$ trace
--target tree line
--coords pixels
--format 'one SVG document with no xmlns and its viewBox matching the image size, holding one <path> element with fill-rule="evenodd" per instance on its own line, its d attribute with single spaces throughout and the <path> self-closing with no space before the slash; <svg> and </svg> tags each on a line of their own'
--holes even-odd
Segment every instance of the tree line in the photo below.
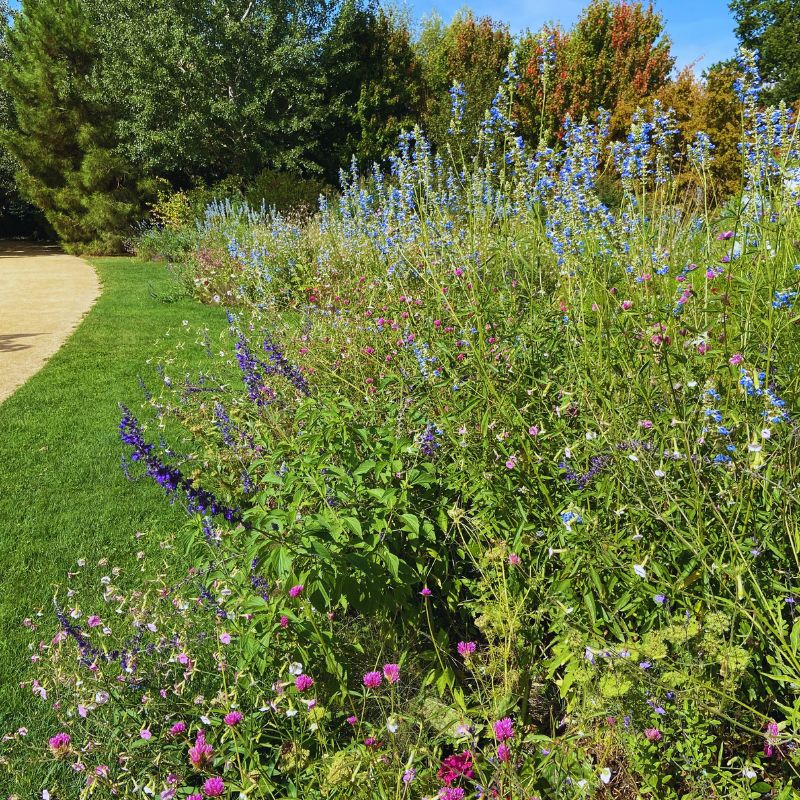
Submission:
<svg viewBox="0 0 800 800">
<path fill-rule="evenodd" d="M 443 141 L 450 125 L 453 85 L 467 100 L 463 128 L 474 131 L 492 100 L 513 51 L 516 55 L 515 114 L 520 133 L 527 141 L 557 140 L 565 118 L 592 115 L 600 106 L 610 111 L 614 135 L 621 136 L 633 110 L 655 96 L 675 109 L 685 136 L 703 128 L 718 144 L 717 179 L 723 187 L 735 172 L 738 123 L 732 86 L 736 68 L 731 62 L 712 66 L 700 80 L 689 70 L 673 75 L 674 60 L 662 18 L 650 3 L 609 0 L 592 0 L 572 29 L 555 25 L 514 37 L 506 24 L 461 11 L 449 23 L 433 15 L 416 27 L 401 13 L 366 0 L 155 0 L 145 4 L 116 0 L 25 0 L 14 13 L 0 0 L 0 227 L 29 229 L 44 220 L 61 240 L 98 250 L 116 250 L 160 189 L 212 185 L 226 180 L 253 181 L 266 170 L 334 183 L 353 157 L 363 166 L 387 157 L 402 130 L 420 124 L 435 146 Z M 774 99 L 796 101 L 800 93 L 797 3 L 737 0 L 731 3 L 741 40 L 758 48 Z"/>
</svg>

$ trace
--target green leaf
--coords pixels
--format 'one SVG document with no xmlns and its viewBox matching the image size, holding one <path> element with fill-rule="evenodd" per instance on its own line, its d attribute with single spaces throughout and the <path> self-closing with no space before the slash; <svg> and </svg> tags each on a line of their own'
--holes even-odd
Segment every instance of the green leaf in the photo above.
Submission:
<svg viewBox="0 0 800 800">
<path fill-rule="evenodd" d="M 416 515 L 409 513 L 400 514 L 400 519 L 404 521 L 403 529 L 418 536 L 420 528 L 420 521 Z"/>
</svg>

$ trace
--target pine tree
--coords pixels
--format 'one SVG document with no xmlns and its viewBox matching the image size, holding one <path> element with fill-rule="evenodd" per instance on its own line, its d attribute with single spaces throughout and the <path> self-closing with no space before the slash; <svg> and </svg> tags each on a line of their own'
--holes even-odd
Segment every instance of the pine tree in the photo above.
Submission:
<svg viewBox="0 0 800 800">
<path fill-rule="evenodd" d="M 0 66 L 0 84 L 10 97 L 13 117 L 0 134 L 0 140 L 18 163 L 17 181 L 23 194 L 44 212 L 46 218 L 63 242 L 85 250 L 116 251 L 141 213 L 140 185 L 126 162 L 115 152 L 116 128 L 113 106 L 103 103 L 91 81 L 96 67 L 95 43 L 80 0 L 26 0 L 7 36 L 9 60 Z"/>
<path fill-rule="evenodd" d="M 52 234 L 39 210 L 23 198 L 16 183 L 17 162 L 6 148 L 0 145 L 0 238 L 33 235 L 49 238 Z M 4 0 L 0 0 L 0 64 L 8 62 L 9 56 L 6 38 L 11 28 L 12 16 L 8 3 Z M 10 95 L 0 88 L 0 129 L 8 127 L 13 123 L 13 113 Z"/>
</svg>

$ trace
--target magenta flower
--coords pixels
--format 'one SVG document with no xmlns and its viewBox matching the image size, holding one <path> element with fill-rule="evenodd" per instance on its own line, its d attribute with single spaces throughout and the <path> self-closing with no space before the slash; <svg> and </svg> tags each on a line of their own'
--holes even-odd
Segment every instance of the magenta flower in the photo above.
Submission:
<svg viewBox="0 0 800 800">
<path fill-rule="evenodd" d="M 388 663 L 383 666 L 383 675 L 387 681 L 391 684 L 397 683 L 399 680 L 399 671 L 400 673 L 399 665 L 391 663 Z"/>
<path fill-rule="evenodd" d="M 64 732 L 60 732 L 49 739 L 49 747 L 51 752 L 55 757 L 59 758 L 66 754 L 69 750 L 71 739 L 70 735 Z"/>
<path fill-rule="evenodd" d="M 97 615 L 93 615 L 88 618 L 87 622 L 88 626 L 92 628 L 97 627 L 101 624 L 101 618 Z"/>
<path fill-rule="evenodd" d="M 242 713 L 238 710 L 234 710 L 225 715 L 223 719 L 224 723 L 230 727 L 233 727 L 239 724 L 244 718 Z"/>
<path fill-rule="evenodd" d="M 295 682 L 295 688 L 300 692 L 304 692 L 309 689 L 314 685 L 314 681 L 309 675 L 301 674 L 296 677 Z"/>
<path fill-rule="evenodd" d="M 508 562 L 510 566 L 516 566 L 520 565 L 521 561 L 519 555 L 515 553 L 511 553 L 508 558 Z"/>
<path fill-rule="evenodd" d="M 150 730 L 148 729 L 144 729 L 140 731 L 140 736 L 143 740 L 148 741 L 152 738 L 152 734 Z"/>
<path fill-rule="evenodd" d="M 660 741 L 662 739 L 662 735 L 659 729 L 655 728 L 647 728 L 643 731 L 647 739 L 652 742 Z"/>
<path fill-rule="evenodd" d="M 473 641 L 465 642 L 463 641 L 458 643 L 457 648 L 458 653 L 465 659 L 470 657 L 476 650 L 476 643 Z"/>
<path fill-rule="evenodd" d="M 349 725 L 354 726 L 358 721 L 357 717 L 354 715 L 348 717 L 346 721 Z"/>
<path fill-rule="evenodd" d="M 219 637 L 220 642 L 225 645 L 230 644 L 231 640 L 231 636 L 230 633 L 222 632 Z"/>
<path fill-rule="evenodd" d="M 279 622 L 281 628 L 288 628 L 289 622 L 288 616 L 282 615 Z"/>
<path fill-rule="evenodd" d="M 626 311 L 631 309 L 633 305 L 633 301 L 627 299 L 622 301 L 620 305 L 622 309 L 622 310 Z"/>
<path fill-rule="evenodd" d="M 474 776 L 472 754 L 470 750 L 466 750 L 459 754 L 453 754 L 445 758 L 442 763 L 436 777 L 446 786 L 450 786 L 462 776 L 471 780 Z"/>
<path fill-rule="evenodd" d="M 289 589 L 289 595 L 291 598 L 295 598 L 299 596 L 303 592 L 304 588 L 303 584 L 299 584 L 294 586 Z"/>
<path fill-rule="evenodd" d="M 213 754 L 213 749 L 205 740 L 205 735 L 202 729 L 198 733 L 196 739 L 195 744 L 189 748 L 188 757 L 191 764 L 197 771 L 205 768 L 210 765 Z"/>
<path fill-rule="evenodd" d="M 430 597 L 432 593 L 430 589 L 426 586 L 421 590 L 419 594 L 424 597 Z"/>
<path fill-rule="evenodd" d="M 381 684 L 382 678 L 381 673 L 377 671 L 372 671 L 367 673 L 363 677 L 363 684 L 368 688 L 377 688 Z"/>
<path fill-rule="evenodd" d="M 510 750 L 508 746 L 504 744 L 500 744 L 497 749 L 497 753 L 498 759 L 502 762 L 508 762 L 510 758 Z"/>
<path fill-rule="evenodd" d="M 222 777 L 215 776 L 206 780 L 203 786 L 203 792 L 206 797 L 218 797 L 222 795 L 225 789 L 225 787 Z"/>
<path fill-rule="evenodd" d="M 737 366 L 742 363 L 744 359 L 742 355 L 737 353 L 730 356 L 729 363 L 733 366 Z"/>
<path fill-rule="evenodd" d="M 186 725 L 183 721 L 179 721 L 172 725 L 169 732 L 172 736 L 176 736 L 181 734 L 186 731 Z"/>
<path fill-rule="evenodd" d="M 501 742 L 513 738 L 514 734 L 513 727 L 513 721 L 507 717 L 497 721 L 493 725 L 494 734 L 496 739 Z"/>
<path fill-rule="evenodd" d="M 465 796 L 465 790 L 460 787 L 447 787 L 441 791 L 441 792 L 438 796 L 440 800 L 464 800 Z"/>
<path fill-rule="evenodd" d="M 731 239 L 734 235 L 733 231 L 725 231 L 718 234 L 716 238 L 719 241 L 723 241 Z"/>
<path fill-rule="evenodd" d="M 186 798 L 186 800 L 203 800 L 203 798 L 201 794 L 197 793 L 193 793 Z"/>
</svg>

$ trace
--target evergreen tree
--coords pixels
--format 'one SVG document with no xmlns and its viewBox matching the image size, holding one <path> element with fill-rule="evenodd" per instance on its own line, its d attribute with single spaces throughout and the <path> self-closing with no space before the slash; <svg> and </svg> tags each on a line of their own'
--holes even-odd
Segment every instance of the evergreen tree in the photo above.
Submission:
<svg viewBox="0 0 800 800">
<path fill-rule="evenodd" d="M 0 138 L 18 164 L 17 181 L 24 195 L 41 209 L 58 236 L 67 243 L 98 250 L 117 250 L 140 214 L 139 186 L 129 166 L 115 153 L 115 122 L 113 109 L 99 97 L 91 81 L 95 65 L 95 43 L 79 0 L 26 0 L 7 35 L 9 59 L 0 66 L 0 84 L 10 97 L 13 113 Z"/>
<path fill-rule="evenodd" d="M 785 101 L 791 105 L 800 100 L 800 3 L 796 0 L 731 0 L 729 5 L 737 24 L 736 33 L 742 45 L 757 52 L 758 66 L 763 79 L 770 85 L 765 96 L 772 102 Z"/>
<path fill-rule="evenodd" d="M 369 34 L 370 50 L 368 57 L 369 74 L 361 87 L 357 105 L 357 119 L 361 133 L 355 155 L 363 163 L 369 164 L 385 157 L 396 148 L 400 131 L 411 128 L 418 122 L 422 107 L 422 78 L 420 65 L 413 50 L 409 28 L 405 22 L 394 14 L 381 10 L 373 19 Z"/>
<path fill-rule="evenodd" d="M 358 106 L 363 85 L 369 80 L 372 53 L 375 48 L 372 40 L 375 30 L 376 10 L 372 4 L 364 4 L 358 0 L 345 0 L 324 39 L 320 54 L 319 71 L 325 78 L 322 100 L 325 116 L 319 128 L 313 159 L 321 167 L 325 178 L 333 185 L 338 181 L 339 170 L 346 165 L 359 148 L 361 137 L 361 124 L 358 118 Z"/>
</svg>

